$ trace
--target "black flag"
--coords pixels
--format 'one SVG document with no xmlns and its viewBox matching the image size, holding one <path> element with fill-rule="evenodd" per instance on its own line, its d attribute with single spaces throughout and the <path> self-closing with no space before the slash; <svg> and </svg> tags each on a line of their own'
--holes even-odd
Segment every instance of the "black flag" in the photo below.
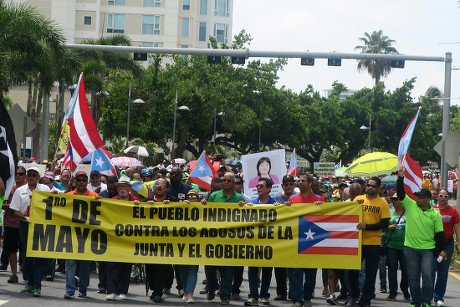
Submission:
<svg viewBox="0 0 460 307">
<path fill-rule="evenodd" d="M 17 164 L 17 156 L 15 136 L 11 119 L 2 101 L 0 99 L 0 175 L 5 185 L 5 197 L 8 197 L 12 187 L 15 179 L 15 175 Z"/>
</svg>

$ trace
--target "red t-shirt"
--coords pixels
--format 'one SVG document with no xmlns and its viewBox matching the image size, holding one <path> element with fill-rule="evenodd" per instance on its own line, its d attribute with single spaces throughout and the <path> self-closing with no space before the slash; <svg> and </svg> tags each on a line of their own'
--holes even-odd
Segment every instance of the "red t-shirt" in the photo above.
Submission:
<svg viewBox="0 0 460 307">
<path fill-rule="evenodd" d="M 454 228 L 452 227 L 456 224 L 460 223 L 460 218 L 457 210 L 453 207 L 448 205 L 445 209 L 441 210 L 439 209 L 438 204 L 437 204 L 432 207 L 441 213 L 442 218 L 445 237 L 446 239 L 450 239 L 452 238 L 454 233 Z"/>
<path fill-rule="evenodd" d="M 306 198 L 301 195 L 300 193 L 296 195 L 290 197 L 288 201 L 290 201 L 294 203 L 314 203 L 318 201 L 325 202 L 325 200 L 320 196 L 313 193 L 310 193 Z"/>
</svg>

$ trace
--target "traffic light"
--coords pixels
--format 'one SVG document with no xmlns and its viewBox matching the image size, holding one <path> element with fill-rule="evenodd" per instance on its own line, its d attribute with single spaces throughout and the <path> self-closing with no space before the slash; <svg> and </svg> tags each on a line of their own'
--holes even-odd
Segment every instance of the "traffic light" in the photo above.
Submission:
<svg viewBox="0 0 460 307">
<path fill-rule="evenodd" d="M 315 60 L 314 58 L 301 58 L 301 65 L 312 66 L 314 66 Z"/>
<path fill-rule="evenodd" d="M 328 58 L 328 66 L 341 66 L 341 59 L 339 58 Z"/>
<path fill-rule="evenodd" d="M 133 61 L 147 61 L 147 53 L 134 53 L 133 59 L 135 60 Z"/>
<path fill-rule="evenodd" d="M 404 68 L 405 66 L 405 61 L 403 60 L 391 60 L 390 66 L 393 68 Z"/>
<path fill-rule="evenodd" d="M 231 57 L 232 64 L 236 64 L 243 65 L 245 64 L 245 58 L 243 57 Z"/>
<path fill-rule="evenodd" d="M 207 56 L 207 63 L 210 64 L 220 64 L 221 62 L 221 56 Z"/>
</svg>

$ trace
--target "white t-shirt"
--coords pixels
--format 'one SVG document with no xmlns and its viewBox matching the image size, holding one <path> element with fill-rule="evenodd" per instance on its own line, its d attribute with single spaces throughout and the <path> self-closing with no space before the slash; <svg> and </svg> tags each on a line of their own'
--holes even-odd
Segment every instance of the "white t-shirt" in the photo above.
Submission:
<svg viewBox="0 0 460 307">
<path fill-rule="evenodd" d="M 12 200 L 9 208 L 14 210 L 19 211 L 24 214 L 30 205 L 33 191 L 30 190 L 28 184 L 25 184 L 17 189 L 13 195 Z M 37 184 L 36 189 L 36 190 L 50 192 L 50 190 L 48 186 L 43 184 Z"/>
<path fill-rule="evenodd" d="M 87 189 L 91 191 L 96 192 L 96 189 L 99 188 L 99 186 L 92 186 L 90 182 L 87 186 Z M 107 190 L 107 185 L 103 183 L 100 183 L 100 189 L 101 188 L 99 192 L 98 193 L 102 192 L 103 191 Z"/>
</svg>

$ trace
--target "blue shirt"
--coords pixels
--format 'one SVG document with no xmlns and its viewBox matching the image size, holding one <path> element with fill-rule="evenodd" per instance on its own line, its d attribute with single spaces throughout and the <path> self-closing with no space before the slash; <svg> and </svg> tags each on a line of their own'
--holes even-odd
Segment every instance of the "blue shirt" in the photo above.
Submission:
<svg viewBox="0 0 460 307">
<path fill-rule="evenodd" d="M 268 201 L 264 204 L 274 204 L 278 202 L 280 202 L 276 200 L 276 199 L 270 196 L 269 197 Z M 253 199 L 250 201 L 250 203 L 255 204 L 261 204 L 259 198 L 260 197 Z"/>
<path fill-rule="evenodd" d="M 177 187 L 173 187 L 169 182 L 168 186 L 169 185 L 167 194 L 176 198 L 180 201 L 182 201 L 186 199 L 186 197 L 187 193 L 193 188 L 189 185 L 185 184 L 181 182 L 179 186 Z"/>
</svg>

